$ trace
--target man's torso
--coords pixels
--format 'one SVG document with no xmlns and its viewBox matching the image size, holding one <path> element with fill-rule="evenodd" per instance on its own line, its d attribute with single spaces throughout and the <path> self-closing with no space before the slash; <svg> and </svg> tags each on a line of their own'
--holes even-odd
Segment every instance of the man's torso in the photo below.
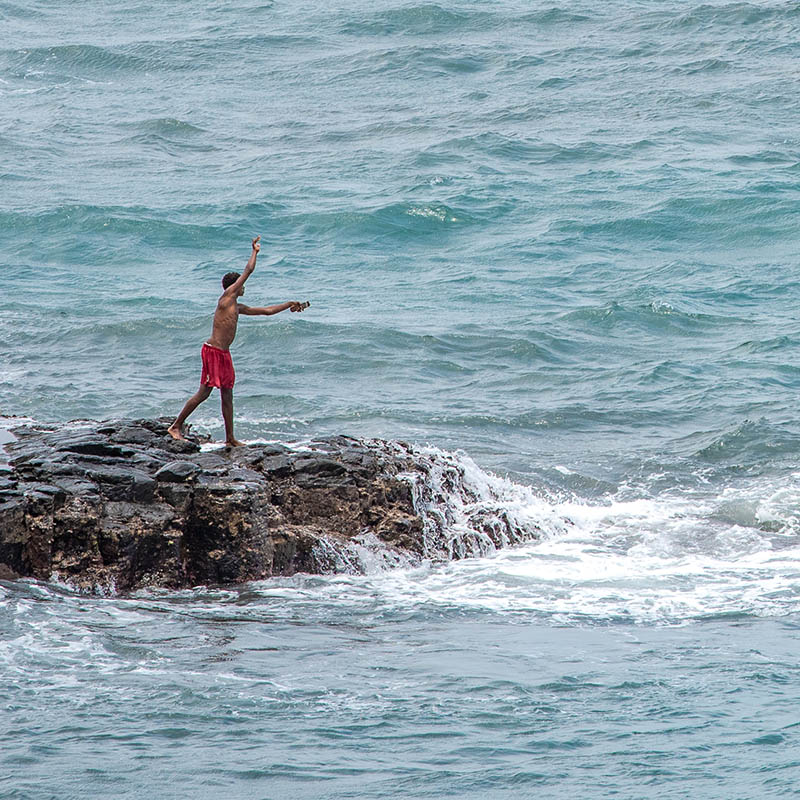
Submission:
<svg viewBox="0 0 800 800">
<path fill-rule="evenodd" d="M 227 297 L 223 295 L 218 302 L 213 321 L 212 336 L 207 340 L 207 344 L 224 350 L 228 350 L 236 335 L 239 314 L 237 297 Z"/>
</svg>

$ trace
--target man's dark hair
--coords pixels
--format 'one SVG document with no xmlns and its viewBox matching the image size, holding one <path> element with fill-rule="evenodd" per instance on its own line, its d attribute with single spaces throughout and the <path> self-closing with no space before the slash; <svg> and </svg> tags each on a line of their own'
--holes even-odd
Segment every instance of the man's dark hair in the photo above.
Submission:
<svg viewBox="0 0 800 800">
<path fill-rule="evenodd" d="M 226 289 L 234 283 L 241 277 L 240 273 L 236 272 L 229 272 L 222 277 L 222 283 L 223 289 Z"/>
</svg>

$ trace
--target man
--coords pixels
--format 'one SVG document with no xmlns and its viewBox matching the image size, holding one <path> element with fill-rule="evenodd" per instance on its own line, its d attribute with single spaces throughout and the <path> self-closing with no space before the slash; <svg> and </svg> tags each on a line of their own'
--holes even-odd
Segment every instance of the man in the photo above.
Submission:
<svg viewBox="0 0 800 800">
<path fill-rule="evenodd" d="M 223 292 L 219 299 L 213 321 L 212 335 L 201 349 L 202 368 L 200 388 L 187 402 L 174 422 L 167 430 L 174 439 L 184 439 L 183 424 L 190 414 L 210 396 L 213 387 L 220 388 L 222 412 L 225 425 L 226 441 L 227 446 L 242 446 L 234 437 L 233 416 L 233 390 L 235 374 L 229 348 L 236 335 L 239 314 L 252 315 L 273 315 L 289 309 L 293 312 L 300 312 L 308 305 L 293 301 L 266 307 L 250 307 L 236 302 L 244 293 L 244 284 L 254 270 L 260 247 L 260 235 L 252 241 L 252 252 L 243 273 L 229 272 L 222 279 Z"/>
</svg>

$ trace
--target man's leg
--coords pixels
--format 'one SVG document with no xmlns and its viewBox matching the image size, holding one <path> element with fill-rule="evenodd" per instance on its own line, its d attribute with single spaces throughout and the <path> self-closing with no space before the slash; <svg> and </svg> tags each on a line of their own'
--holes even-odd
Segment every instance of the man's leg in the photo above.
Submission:
<svg viewBox="0 0 800 800">
<path fill-rule="evenodd" d="M 233 416 L 233 389 L 220 388 L 221 398 L 222 413 L 225 425 L 226 443 L 231 446 L 242 446 L 242 443 L 235 439 L 234 435 Z"/>
<path fill-rule="evenodd" d="M 184 439 L 182 428 L 184 421 L 198 406 L 208 398 L 212 391 L 212 387 L 201 385 L 198 390 L 187 402 L 174 422 L 168 429 L 168 433 L 175 439 Z"/>
</svg>

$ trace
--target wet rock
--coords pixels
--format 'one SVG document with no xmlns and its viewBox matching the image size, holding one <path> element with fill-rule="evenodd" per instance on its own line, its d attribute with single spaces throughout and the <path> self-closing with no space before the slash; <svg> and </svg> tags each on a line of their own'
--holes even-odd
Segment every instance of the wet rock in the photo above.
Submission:
<svg viewBox="0 0 800 800">
<path fill-rule="evenodd" d="M 331 458 L 315 457 L 304 457 L 296 460 L 293 465 L 295 473 L 303 473 L 318 475 L 342 475 L 346 470 L 343 464 Z"/>
<path fill-rule="evenodd" d="M 305 488 L 319 488 L 327 486 L 338 486 L 342 484 L 341 478 L 347 473 L 347 467 L 335 459 L 319 456 L 312 456 L 297 459 L 293 464 L 294 478 L 296 485 Z M 329 450 L 326 452 L 334 452 Z"/>
<path fill-rule="evenodd" d="M 122 444 L 145 445 L 156 445 L 160 436 L 146 428 L 134 425 L 125 425 L 118 429 L 114 429 L 110 437 L 113 442 Z"/>
<path fill-rule="evenodd" d="M 161 482 L 172 482 L 179 483 L 184 482 L 190 479 L 200 471 L 200 467 L 195 463 L 187 461 L 172 461 L 159 469 L 155 474 L 155 480 Z"/>
<path fill-rule="evenodd" d="M 107 439 L 96 436 L 91 437 L 81 436 L 64 439 L 54 436 L 54 450 L 59 451 L 64 451 L 81 455 L 99 456 L 103 458 L 120 459 L 130 455 L 132 451 L 128 448 L 112 443 Z"/>
<path fill-rule="evenodd" d="M 421 558 L 462 557 L 489 545 L 517 542 L 538 534 L 491 510 L 471 510 L 469 535 L 456 538 L 454 513 L 427 506 L 447 503 L 446 492 L 462 491 L 465 503 L 476 499 L 460 483 L 464 470 L 415 453 L 408 445 L 338 436 L 313 442 L 300 451 L 274 444 L 200 451 L 204 440 L 194 436 L 178 442 L 165 433 L 170 419 L 71 423 L 63 428 L 25 426 L 14 431 L 16 440 L 6 445 L 10 469 L 0 476 L 0 579 L 7 575 L 62 580 L 79 589 L 128 591 L 144 587 L 189 587 L 203 583 L 228 584 L 299 572 L 358 569 L 359 554 L 369 546 L 389 565 L 413 563 Z"/>
<path fill-rule="evenodd" d="M 127 468 L 120 466 L 96 466 L 86 472 L 86 476 L 100 487 L 101 494 L 111 500 L 132 500 L 142 502 L 150 502 L 153 498 L 157 481 L 145 471 L 133 467 Z"/>
<path fill-rule="evenodd" d="M 260 446 L 260 451 L 263 457 L 269 457 L 282 455 L 290 452 L 290 450 L 287 446 L 275 443 L 271 444 Z"/>
<path fill-rule="evenodd" d="M 186 454 L 195 453 L 200 450 L 200 446 L 198 442 L 187 440 L 175 440 L 166 434 L 163 440 L 158 444 L 162 449 L 170 453 Z"/>
<path fill-rule="evenodd" d="M 32 496 L 35 494 L 59 500 L 63 500 L 66 496 L 66 492 L 58 486 L 46 483 L 36 482 L 32 483 L 28 482 L 18 487 L 25 496 Z"/>
<path fill-rule="evenodd" d="M 198 454 L 192 461 L 204 472 L 217 472 L 226 470 L 230 465 L 230 459 L 216 453 L 207 452 Z"/>
<path fill-rule="evenodd" d="M 290 474 L 293 468 L 291 459 L 285 455 L 277 455 L 263 458 L 260 464 L 261 469 L 264 473 L 276 478 L 284 477 Z"/>
</svg>

